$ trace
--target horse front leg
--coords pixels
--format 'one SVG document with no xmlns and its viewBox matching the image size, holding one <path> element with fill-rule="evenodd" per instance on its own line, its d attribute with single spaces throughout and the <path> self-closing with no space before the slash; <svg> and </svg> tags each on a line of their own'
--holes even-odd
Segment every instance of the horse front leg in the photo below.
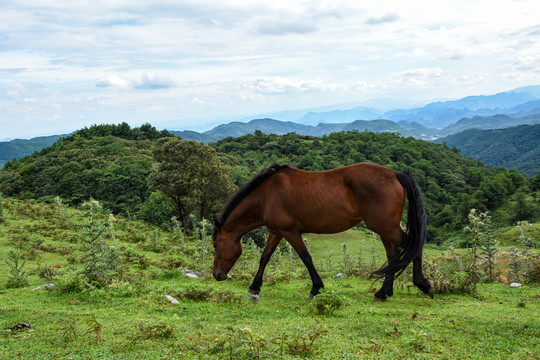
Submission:
<svg viewBox="0 0 540 360">
<path fill-rule="evenodd" d="M 309 253 L 302 238 L 300 233 L 289 233 L 284 235 L 286 239 L 291 245 L 295 250 L 306 267 L 311 277 L 313 286 L 309 295 L 307 298 L 308 300 L 312 300 L 314 296 L 318 295 L 324 287 L 322 280 L 314 266 L 311 255 Z"/>
<path fill-rule="evenodd" d="M 252 283 L 249 288 L 248 292 L 252 294 L 259 294 L 261 286 L 262 286 L 264 270 L 272 255 L 283 237 L 281 234 L 275 233 L 270 232 L 268 236 L 266 244 L 260 259 L 260 263 L 259 268 L 256 274 Z"/>
</svg>

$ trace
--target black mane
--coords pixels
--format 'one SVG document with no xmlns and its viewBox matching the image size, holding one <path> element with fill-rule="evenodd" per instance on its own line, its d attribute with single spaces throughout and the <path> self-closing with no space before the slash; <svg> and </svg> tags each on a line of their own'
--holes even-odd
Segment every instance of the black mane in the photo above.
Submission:
<svg viewBox="0 0 540 360">
<path fill-rule="evenodd" d="M 273 163 L 253 176 L 252 179 L 243 185 L 238 190 L 227 203 L 224 207 L 219 217 L 215 221 L 215 230 L 219 231 L 221 227 L 225 222 L 229 216 L 242 200 L 252 192 L 260 185 L 279 170 L 283 168 L 289 168 L 289 165 L 281 165 L 277 163 Z"/>
</svg>

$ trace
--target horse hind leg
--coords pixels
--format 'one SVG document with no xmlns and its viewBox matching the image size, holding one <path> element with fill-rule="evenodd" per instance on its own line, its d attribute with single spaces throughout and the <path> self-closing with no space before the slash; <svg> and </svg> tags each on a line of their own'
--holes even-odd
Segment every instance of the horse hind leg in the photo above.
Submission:
<svg viewBox="0 0 540 360">
<path fill-rule="evenodd" d="M 399 227 L 390 233 L 381 235 L 381 239 L 385 248 L 386 253 L 389 266 L 393 256 L 402 242 L 403 236 L 403 231 Z M 383 285 L 374 295 L 373 301 L 385 301 L 389 297 L 393 296 L 393 286 L 395 277 L 395 273 L 386 273 L 384 277 Z"/>
<path fill-rule="evenodd" d="M 413 284 L 419 288 L 423 292 L 428 295 L 432 298 L 434 298 L 434 289 L 430 282 L 425 277 L 422 270 L 422 253 L 420 255 L 413 259 Z"/>
</svg>

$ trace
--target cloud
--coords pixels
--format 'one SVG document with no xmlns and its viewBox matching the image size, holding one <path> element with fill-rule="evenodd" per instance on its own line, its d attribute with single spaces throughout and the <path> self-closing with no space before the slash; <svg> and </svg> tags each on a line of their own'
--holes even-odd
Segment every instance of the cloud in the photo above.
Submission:
<svg viewBox="0 0 540 360">
<path fill-rule="evenodd" d="M 246 83 L 242 86 L 246 89 L 252 90 L 256 93 L 266 95 L 280 95 L 298 93 L 334 91 L 338 89 L 339 85 L 327 83 L 317 80 L 297 80 L 280 77 L 260 77 L 252 81 Z"/>
<path fill-rule="evenodd" d="M 152 90 L 172 88 L 176 86 L 175 82 L 169 76 L 161 76 L 153 74 L 144 73 L 133 78 L 125 77 L 126 76 L 112 75 L 107 77 L 96 82 L 96 87 L 109 88 L 120 90 L 141 89 Z"/>
<path fill-rule="evenodd" d="M 399 15 L 394 13 L 388 13 L 380 17 L 371 17 L 367 20 L 364 22 L 368 25 L 378 25 L 386 23 L 396 22 L 400 19 Z"/>
<path fill-rule="evenodd" d="M 311 33 L 317 31 L 317 26 L 313 23 L 308 21 L 304 21 L 297 19 L 290 19 L 286 20 L 272 17 L 273 18 L 269 18 L 258 20 L 254 26 L 256 32 L 261 34 L 274 35 L 299 34 L 306 34 Z"/>
<path fill-rule="evenodd" d="M 397 73 L 392 75 L 387 79 L 387 83 L 389 83 L 389 86 L 402 86 L 406 87 L 411 86 L 415 86 L 424 87 L 434 85 L 439 81 L 443 74 L 442 70 L 438 68 L 414 68 Z"/>
</svg>

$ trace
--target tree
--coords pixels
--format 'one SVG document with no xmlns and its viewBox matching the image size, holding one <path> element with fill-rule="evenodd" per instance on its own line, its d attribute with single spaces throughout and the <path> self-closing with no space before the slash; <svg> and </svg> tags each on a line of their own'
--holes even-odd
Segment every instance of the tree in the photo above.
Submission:
<svg viewBox="0 0 540 360">
<path fill-rule="evenodd" d="M 183 227 L 187 228 L 188 214 L 195 213 L 201 217 L 211 217 L 221 206 L 235 189 L 230 169 L 220 164 L 215 148 L 193 141 L 185 141 L 178 138 L 169 137 L 158 140 L 153 149 L 154 160 L 158 163 L 156 169 L 150 176 L 150 186 L 161 191 L 171 198 Z"/>
</svg>

